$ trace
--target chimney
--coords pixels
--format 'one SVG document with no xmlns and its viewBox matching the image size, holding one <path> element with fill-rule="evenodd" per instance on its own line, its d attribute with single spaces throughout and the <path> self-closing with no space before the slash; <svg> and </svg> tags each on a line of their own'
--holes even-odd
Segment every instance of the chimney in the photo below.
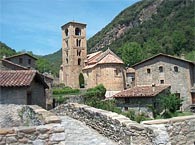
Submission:
<svg viewBox="0 0 195 145">
<path fill-rule="evenodd" d="M 155 92 L 155 87 L 156 87 L 155 83 L 152 83 L 152 91 Z"/>
</svg>

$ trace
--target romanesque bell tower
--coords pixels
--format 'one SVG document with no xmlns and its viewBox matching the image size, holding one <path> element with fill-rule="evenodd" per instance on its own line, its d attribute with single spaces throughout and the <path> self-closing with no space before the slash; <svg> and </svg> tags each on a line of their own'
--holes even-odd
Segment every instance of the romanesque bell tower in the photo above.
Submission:
<svg viewBox="0 0 195 145">
<path fill-rule="evenodd" d="M 62 31 L 62 63 L 60 71 L 60 82 L 66 84 L 64 85 L 69 86 L 73 88 L 79 88 L 79 75 L 82 71 L 82 69 L 84 65 L 84 60 L 86 59 L 87 55 L 86 33 L 86 24 L 84 24 L 76 22 L 69 22 L 61 27 Z"/>
</svg>

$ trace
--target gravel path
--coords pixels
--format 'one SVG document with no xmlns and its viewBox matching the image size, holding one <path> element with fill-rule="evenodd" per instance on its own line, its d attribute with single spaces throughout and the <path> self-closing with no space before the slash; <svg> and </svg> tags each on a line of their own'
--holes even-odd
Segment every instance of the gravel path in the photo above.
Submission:
<svg viewBox="0 0 195 145">
<path fill-rule="evenodd" d="M 83 123 L 77 120 L 71 118 L 67 116 L 60 116 L 60 117 L 62 120 L 62 125 L 64 125 L 65 129 L 65 145 L 116 145 L 118 144 L 114 142 L 105 137 L 100 134 L 95 130 L 87 126 Z"/>
</svg>

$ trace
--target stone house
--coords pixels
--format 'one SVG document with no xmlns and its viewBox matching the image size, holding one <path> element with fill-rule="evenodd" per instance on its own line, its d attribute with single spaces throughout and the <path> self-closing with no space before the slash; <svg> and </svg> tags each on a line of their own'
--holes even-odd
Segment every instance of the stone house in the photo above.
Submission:
<svg viewBox="0 0 195 145">
<path fill-rule="evenodd" d="M 17 64 L 24 67 L 28 68 L 35 69 L 35 63 L 37 59 L 37 58 L 34 57 L 27 53 L 23 53 L 15 55 L 8 57 L 4 58 L 5 61 L 2 62 L 9 62 L 7 63 L 11 62 L 15 64 Z"/>
<path fill-rule="evenodd" d="M 94 87 L 99 84 L 103 84 L 107 90 L 108 91 L 119 91 L 124 89 L 126 84 L 125 83 L 125 69 L 123 61 L 117 56 L 109 49 L 108 49 L 104 52 L 100 51 L 88 55 L 86 60 L 85 61 L 85 65 L 82 70 L 85 80 L 85 87 L 88 88 Z"/>
<path fill-rule="evenodd" d="M 133 67 L 135 70 L 135 86 L 145 85 L 149 85 L 153 84 L 158 85 L 162 85 L 166 84 L 171 86 L 171 90 L 170 88 L 171 93 L 174 93 L 183 100 L 182 110 L 188 108 L 190 104 L 195 104 L 195 92 L 193 88 L 195 87 L 195 63 L 187 60 L 172 56 L 164 54 L 159 54 L 133 65 Z"/>
<path fill-rule="evenodd" d="M 131 87 L 135 86 L 135 70 L 134 69 L 129 67 L 129 68 L 126 69 L 126 88 L 133 88 Z"/>
<path fill-rule="evenodd" d="M 159 108 L 160 106 L 157 102 L 156 100 L 160 97 L 167 94 L 170 90 L 170 86 L 168 85 L 147 85 L 143 86 L 136 86 L 120 92 L 112 96 L 114 98 L 115 98 L 117 106 L 121 108 L 122 110 L 126 111 L 130 108 L 140 112 L 144 112 L 147 113 L 151 111 L 149 110 L 148 109 L 148 105 L 151 105 L 155 107 L 155 108 Z"/>
<path fill-rule="evenodd" d="M 108 91 L 114 91 L 123 90 L 125 87 L 125 73 L 124 64 L 122 60 L 118 57 L 110 50 L 103 52 L 97 52 L 87 55 L 86 28 L 86 24 L 75 22 L 69 22 L 61 27 L 62 29 L 62 64 L 59 73 L 60 79 L 60 83 L 64 83 L 67 86 L 74 88 L 80 88 L 79 81 L 79 76 L 81 72 L 84 76 L 85 84 L 85 88 L 90 88 L 95 86 L 99 84 L 103 84 Z"/>
<path fill-rule="evenodd" d="M 44 108 L 46 108 L 46 98 L 45 89 L 49 87 L 48 86 L 45 82 L 42 75 L 40 74 L 35 70 L 1 70 L 0 73 L 0 104 L 19 104 L 34 105 L 38 105 Z"/>
<path fill-rule="evenodd" d="M 0 61 L 0 70 L 35 70 L 35 64 L 37 59 L 34 57 L 27 53 L 24 53 L 16 55 L 9 57 L 7 57 L 1 60 Z M 53 105 L 51 104 L 53 103 L 52 96 L 52 89 L 51 89 L 53 82 L 53 77 L 51 75 L 47 75 L 47 73 L 43 73 L 45 74 L 38 74 L 42 77 L 49 87 L 50 88 L 46 88 L 46 106 L 47 109 L 52 108 Z M 21 62 L 21 63 L 18 62 L 22 61 Z"/>
</svg>

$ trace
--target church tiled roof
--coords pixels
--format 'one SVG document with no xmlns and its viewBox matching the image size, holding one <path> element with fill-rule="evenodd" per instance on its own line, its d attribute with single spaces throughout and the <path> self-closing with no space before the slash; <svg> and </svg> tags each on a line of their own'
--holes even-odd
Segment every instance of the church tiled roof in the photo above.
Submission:
<svg viewBox="0 0 195 145">
<path fill-rule="evenodd" d="M 117 98 L 129 98 L 144 97 L 153 97 L 157 95 L 166 89 L 167 89 L 171 86 L 167 85 L 151 86 L 147 85 L 149 86 L 136 86 L 132 88 L 122 91 L 112 96 L 112 97 Z"/>
<path fill-rule="evenodd" d="M 0 71 L 0 86 L 3 87 L 19 87 L 30 86 L 31 83 L 36 76 L 37 78 L 46 88 L 48 87 L 46 83 L 44 81 L 41 75 L 37 71 L 33 70 L 2 70 L 4 71 Z"/>
<path fill-rule="evenodd" d="M 86 69 L 94 67 L 99 64 L 124 64 L 124 62 L 115 54 L 109 49 L 108 48 L 105 52 L 99 51 L 88 55 L 87 59 L 86 63 L 87 61 L 87 63 L 83 69 Z"/>
</svg>

